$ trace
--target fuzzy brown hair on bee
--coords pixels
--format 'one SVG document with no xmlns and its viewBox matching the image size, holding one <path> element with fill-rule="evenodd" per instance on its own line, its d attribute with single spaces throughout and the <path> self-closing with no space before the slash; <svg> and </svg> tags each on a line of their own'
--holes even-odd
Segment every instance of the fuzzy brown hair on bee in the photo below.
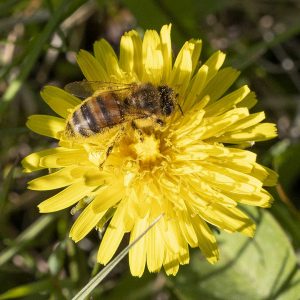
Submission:
<svg viewBox="0 0 300 300">
<path fill-rule="evenodd" d="M 68 137 L 89 137 L 102 132 L 107 129 L 130 121 L 133 127 L 138 127 L 137 121 L 147 119 L 160 125 L 164 125 L 164 119 L 173 113 L 175 106 L 175 95 L 173 89 L 166 85 L 162 85 L 157 87 L 150 83 L 138 84 L 125 84 L 106 82 L 79 81 L 68 84 L 65 89 L 74 95 L 85 99 L 74 111 L 68 119 L 65 132 Z"/>
</svg>

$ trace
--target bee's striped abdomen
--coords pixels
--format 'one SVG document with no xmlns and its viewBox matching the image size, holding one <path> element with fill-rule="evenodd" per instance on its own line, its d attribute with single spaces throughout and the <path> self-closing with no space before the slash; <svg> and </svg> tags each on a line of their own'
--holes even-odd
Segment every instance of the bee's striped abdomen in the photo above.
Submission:
<svg viewBox="0 0 300 300">
<path fill-rule="evenodd" d="M 95 108 L 95 104 L 94 106 L 92 100 L 88 101 L 90 102 L 85 102 L 85 103 L 81 105 L 80 109 L 82 116 L 86 122 L 89 128 L 92 132 L 97 133 L 101 130 L 101 120 L 99 117 L 99 113 Z"/>
<path fill-rule="evenodd" d="M 123 102 L 119 101 L 117 97 L 114 93 L 106 93 L 99 96 L 88 99 L 74 112 L 69 121 L 67 125 L 66 130 L 70 136 L 74 136 L 78 135 L 86 137 L 96 133 L 100 133 L 104 128 L 111 127 L 124 121 L 124 107 Z"/>
<path fill-rule="evenodd" d="M 71 120 L 72 121 L 68 123 L 71 125 L 71 124 L 73 125 L 72 128 L 74 133 L 75 133 L 74 135 L 78 134 L 84 136 L 89 136 L 89 131 L 90 129 L 88 124 L 87 121 L 82 114 L 82 112 L 80 108 L 73 113 Z"/>
</svg>

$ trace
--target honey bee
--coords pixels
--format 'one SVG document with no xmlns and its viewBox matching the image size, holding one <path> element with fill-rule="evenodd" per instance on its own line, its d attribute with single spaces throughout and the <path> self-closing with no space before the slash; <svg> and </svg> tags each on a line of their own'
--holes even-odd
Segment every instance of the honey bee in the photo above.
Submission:
<svg viewBox="0 0 300 300">
<path fill-rule="evenodd" d="M 123 84 L 109 82 L 91 81 L 79 81 L 67 84 L 65 90 L 78 97 L 85 99 L 68 118 L 65 132 L 67 136 L 85 138 L 101 133 L 107 129 L 130 122 L 133 128 L 138 128 L 136 121 L 144 119 L 149 119 L 151 124 L 155 123 L 160 125 L 164 125 L 164 119 L 173 113 L 176 103 L 176 96 L 173 89 L 166 85 L 155 86 L 151 83 L 135 84 L 137 83 Z"/>
</svg>

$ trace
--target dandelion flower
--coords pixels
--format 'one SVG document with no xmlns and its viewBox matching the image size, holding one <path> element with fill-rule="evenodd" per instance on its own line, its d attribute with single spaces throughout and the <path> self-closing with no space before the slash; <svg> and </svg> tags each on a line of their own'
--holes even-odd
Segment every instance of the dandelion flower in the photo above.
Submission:
<svg viewBox="0 0 300 300">
<path fill-rule="evenodd" d="M 164 216 L 129 252 L 129 264 L 132 275 L 141 277 L 147 264 L 149 272 L 157 272 L 163 267 L 168 275 L 176 275 L 180 266 L 189 262 L 189 249 L 198 247 L 210 263 L 216 263 L 219 257 L 218 246 L 211 228 L 216 227 L 231 233 L 236 232 L 252 237 L 255 231 L 255 223 L 240 209 L 241 205 L 269 207 L 273 198 L 263 187 L 276 185 L 277 176 L 275 172 L 257 163 L 255 153 L 245 149 L 255 143 L 277 137 L 275 124 L 261 123 L 265 117 L 264 112 L 252 113 L 248 112 L 257 102 L 255 95 L 246 85 L 234 91 L 227 92 L 240 73 L 231 67 L 221 68 L 226 56 L 219 50 L 201 65 L 199 61 L 202 45 L 201 40 L 186 41 L 173 63 L 170 32 L 172 25 L 164 25 L 159 33 L 153 30 L 147 30 L 142 40 L 134 29 L 121 37 L 119 59 L 106 39 L 94 43 L 94 55 L 81 49 L 76 59 L 87 81 L 126 83 L 150 83 L 155 86 L 168 86 L 177 94 L 178 109 L 162 124 L 139 130 L 124 122 L 122 131 L 118 126 L 87 139 L 69 140 L 64 134 L 69 117 L 81 104 L 82 100 L 62 89 L 52 86 L 46 86 L 41 93 L 42 97 L 58 116 L 36 115 L 30 116 L 27 125 L 32 131 L 58 140 L 58 147 L 30 154 L 22 162 L 26 173 L 47 168 L 51 173 L 28 182 L 29 188 L 36 191 L 64 188 L 38 206 L 41 213 L 53 212 L 74 206 L 79 215 L 70 231 L 70 236 L 76 243 L 84 238 L 91 230 L 108 225 L 98 251 L 97 261 L 105 265 L 111 260 L 125 234 L 129 234 L 131 243 L 160 215 Z M 115 140 L 111 153 L 107 155 L 108 147 Z"/>
</svg>

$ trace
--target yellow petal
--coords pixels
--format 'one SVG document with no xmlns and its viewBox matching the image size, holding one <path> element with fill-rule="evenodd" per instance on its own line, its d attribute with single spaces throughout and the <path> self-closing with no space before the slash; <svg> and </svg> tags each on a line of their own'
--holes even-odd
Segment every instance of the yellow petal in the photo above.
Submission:
<svg viewBox="0 0 300 300">
<path fill-rule="evenodd" d="M 97 191 L 97 195 L 94 200 L 93 203 L 93 209 L 95 213 L 99 213 L 106 210 L 111 207 L 112 207 L 123 198 L 124 192 L 123 190 L 118 188 L 118 186 L 105 186 Z"/>
<path fill-rule="evenodd" d="M 70 167 L 64 168 L 56 172 L 35 179 L 28 182 L 28 188 L 34 190 L 49 190 L 61 188 L 74 183 L 79 180 L 77 179 L 79 178 L 75 178 L 71 175 L 71 171 L 75 168 L 72 166 Z"/>
<path fill-rule="evenodd" d="M 200 56 L 202 48 L 202 41 L 198 39 L 193 39 L 189 40 L 191 54 L 192 62 L 192 72 L 193 74 L 195 70 L 199 63 Z"/>
<path fill-rule="evenodd" d="M 167 220 L 164 219 L 164 220 L 166 224 L 166 228 L 164 230 L 161 226 L 162 230 L 161 232 L 166 246 L 168 250 L 168 252 L 170 252 L 178 254 L 180 251 L 180 231 L 179 227 L 174 218 Z"/>
<path fill-rule="evenodd" d="M 213 264 L 217 262 L 219 258 L 219 253 L 217 243 L 214 235 L 207 225 L 199 216 L 195 216 L 194 218 L 190 218 L 197 236 L 198 241 L 198 245 L 201 251 L 208 261 Z"/>
<path fill-rule="evenodd" d="M 164 256 L 164 245 L 161 234 L 160 235 L 159 223 L 158 223 L 146 234 L 147 242 L 147 252 L 146 250 L 147 256 L 147 265 L 150 273 L 151 272 L 158 272 L 161 268 L 163 262 Z M 153 222 L 148 222 L 151 223 Z"/>
<path fill-rule="evenodd" d="M 90 163 L 88 159 L 87 154 L 84 150 L 80 149 L 73 149 L 69 150 L 69 149 L 62 148 L 61 150 L 49 155 L 41 157 L 39 162 L 41 167 L 48 168 L 58 168 L 73 165 L 90 165 Z"/>
<path fill-rule="evenodd" d="M 192 75 L 193 66 L 192 57 L 192 49 L 194 45 L 192 43 L 186 42 L 180 51 L 175 61 L 173 68 L 171 72 L 170 79 L 171 86 L 175 88 L 178 93 L 182 96 L 184 95 L 185 91 L 188 87 L 189 81 Z"/>
<path fill-rule="evenodd" d="M 129 76 L 134 76 L 136 75 L 139 80 L 141 80 L 143 71 L 142 56 L 142 41 L 140 37 L 136 31 L 133 30 L 122 36 L 120 44 L 120 57 L 119 64 L 122 69 L 123 70 L 128 73 Z"/>
<path fill-rule="evenodd" d="M 219 71 L 208 83 L 201 93 L 200 92 L 198 98 L 202 98 L 206 95 L 210 96 L 211 103 L 215 102 L 218 99 L 223 95 L 234 82 L 237 78 L 239 76 L 240 72 L 230 67 L 228 67 Z"/>
<path fill-rule="evenodd" d="M 255 163 L 251 174 L 263 182 L 264 186 L 273 186 L 277 184 L 278 176 L 278 174 L 274 171 L 268 168 L 257 163 Z"/>
<path fill-rule="evenodd" d="M 109 225 L 105 233 L 100 245 L 97 256 L 97 261 L 102 264 L 105 265 L 108 263 L 115 253 L 120 244 L 121 241 L 125 233 L 124 228 L 125 227 L 113 227 Z"/>
<path fill-rule="evenodd" d="M 257 156 L 255 153 L 243 149 L 235 148 L 224 147 L 227 151 L 218 155 L 214 155 L 217 157 L 214 157 L 211 155 L 208 161 L 214 164 L 225 167 L 226 168 L 232 169 L 242 173 L 251 173 L 251 172 L 256 161 Z"/>
<path fill-rule="evenodd" d="M 216 202 L 221 204 L 227 207 L 233 207 L 237 205 L 236 201 L 233 200 L 217 190 L 217 189 L 212 188 L 211 185 L 205 182 L 200 180 L 195 180 L 193 177 L 189 178 L 187 176 L 186 181 L 186 185 L 191 189 L 185 193 L 190 197 L 193 198 L 193 195 L 189 194 L 191 193 L 197 193 L 205 205 L 209 205 Z M 197 201 L 197 198 L 194 200 Z"/>
<path fill-rule="evenodd" d="M 43 135 L 54 138 L 59 139 L 60 135 L 65 129 L 66 124 L 64 119 L 56 117 L 45 115 L 33 115 L 29 117 L 27 123 L 26 121 L 26 126 L 33 131 L 41 135 Z"/>
<path fill-rule="evenodd" d="M 204 64 L 205 65 L 208 67 L 208 71 L 207 78 L 206 77 L 207 82 L 213 78 L 217 73 L 223 64 L 225 60 L 226 55 L 222 52 L 221 51 L 217 51 L 211 56 L 209 58 Z"/>
<path fill-rule="evenodd" d="M 66 119 L 69 114 L 70 109 L 74 109 L 75 107 L 81 103 L 81 100 L 71 95 L 65 91 L 57 87 L 53 86 L 45 86 L 41 92 L 41 95 L 45 102 L 50 106 L 52 110 L 62 117 Z"/>
<path fill-rule="evenodd" d="M 100 63 L 88 52 L 84 50 L 80 50 L 80 51 L 77 56 L 77 62 L 82 72 L 88 81 L 109 81 L 109 77 Z"/>
<path fill-rule="evenodd" d="M 110 223 L 101 242 L 97 257 L 97 261 L 102 264 L 106 265 L 115 253 L 125 233 L 131 231 L 133 225 L 133 221 L 128 217 L 128 205 L 127 200 L 123 200 L 118 206 Z"/>
<path fill-rule="evenodd" d="M 60 147 L 57 148 L 49 149 L 34 153 L 31 154 L 24 158 L 21 163 L 24 169 L 23 172 L 29 173 L 35 171 L 40 170 L 46 168 L 43 166 L 41 166 L 40 162 L 41 158 L 54 154 L 55 154 L 67 151 L 65 150 L 67 149 Z"/>
<path fill-rule="evenodd" d="M 237 90 L 225 96 L 219 100 L 214 103 L 207 106 L 205 110 L 206 112 L 205 117 L 206 115 L 206 117 L 215 115 L 216 116 L 220 115 L 229 110 L 235 105 L 241 101 L 250 93 L 250 88 L 249 90 L 248 86 L 243 86 Z"/>
<path fill-rule="evenodd" d="M 172 170 L 173 174 L 181 175 L 185 175 L 192 174 L 195 178 L 199 178 L 200 180 L 210 184 L 212 188 L 223 191 L 232 191 L 238 193 L 252 193 L 258 191 L 262 186 L 262 182 L 256 178 L 250 175 L 239 172 L 229 168 L 220 167 L 216 164 L 211 164 L 208 162 L 200 162 L 190 162 L 188 166 L 186 165 L 179 166 L 175 169 Z"/>
<path fill-rule="evenodd" d="M 178 125 L 178 129 L 176 131 L 176 137 L 175 135 L 177 145 L 180 146 L 184 146 L 188 144 L 193 143 L 193 139 L 191 139 L 191 133 L 194 134 L 194 132 L 193 132 L 195 128 L 200 127 L 201 122 L 202 124 L 203 117 L 205 113 L 203 110 L 199 110 L 201 111 L 193 111 L 189 113 L 185 114 L 181 121 L 182 122 Z"/>
<path fill-rule="evenodd" d="M 199 102 L 203 97 L 199 96 L 203 94 L 202 92 L 203 88 L 205 85 L 208 72 L 208 66 L 204 65 L 199 68 L 199 69 L 197 73 L 193 78 L 188 89 L 186 95 L 187 93 L 186 99 L 182 105 L 185 110 L 191 109 L 198 101 L 197 108 L 199 110 L 203 108 L 208 104 L 202 100 L 201 106 Z"/>
<path fill-rule="evenodd" d="M 250 160 L 244 159 L 246 158 L 234 157 L 214 158 L 210 157 L 209 159 L 209 163 L 210 162 L 220 165 L 218 166 L 222 166 L 225 168 L 230 168 L 239 172 L 243 173 L 247 173 L 247 174 L 251 173 L 251 172 L 253 168 L 253 162 Z"/>
<path fill-rule="evenodd" d="M 216 141 L 226 143 L 238 143 L 246 141 L 263 141 L 271 139 L 276 137 L 277 136 L 277 132 L 276 125 L 271 123 L 262 123 L 237 132 L 230 132 L 223 135 L 222 136 L 211 139 L 212 141 Z"/>
<path fill-rule="evenodd" d="M 121 69 L 128 73 L 132 73 L 134 70 L 134 47 L 132 39 L 128 34 L 126 34 L 121 37 L 120 46 L 120 57 L 119 62 Z"/>
<path fill-rule="evenodd" d="M 226 148 L 228 152 L 225 155 L 224 153 L 224 158 L 229 157 L 227 158 L 234 159 L 242 159 L 250 163 L 255 163 L 255 162 L 257 158 L 257 154 L 253 152 L 247 150 L 235 148 L 231 148 L 227 147 Z"/>
<path fill-rule="evenodd" d="M 202 179 L 207 182 L 210 182 L 211 186 L 215 186 L 222 189 L 227 190 L 232 190 L 247 193 L 251 193 L 256 191 L 260 189 L 263 183 L 258 179 L 252 176 L 234 170 L 230 168 L 224 168 L 214 164 L 206 163 L 202 162 L 203 168 L 201 174 L 199 174 Z"/>
<path fill-rule="evenodd" d="M 127 199 L 129 198 L 124 197 L 124 200 L 123 200 L 118 204 L 117 209 L 114 215 L 114 217 L 111 221 L 110 224 L 113 228 L 124 227 L 124 231 L 126 232 L 130 232 L 131 231 L 134 224 L 134 220 L 131 217 L 131 212 L 132 208 L 131 201 Z"/>
<path fill-rule="evenodd" d="M 61 210 L 70 206 L 74 204 L 80 200 L 84 197 L 89 195 L 92 190 L 96 188 L 94 187 L 87 187 L 83 182 L 79 182 L 73 184 L 66 188 L 62 191 L 39 204 L 38 207 L 41 213 L 46 213 Z"/>
<path fill-rule="evenodd" d="M 83 238 L 94 228 L 95 228 L 103 216 L 104 216 L 105 212 L 100 213 L 98 214 L 94 213 L 93 209 L 92 208 L 92 203 L 90 203 L 81 213 L 73 225 L 70 231 L 69 236 L 70 237 L 76 242 L 80 241 Z"/>
<path fill-rule="evenodd" d="M 166 252 L 163 264 L 165 271 L 167 275 L 171 275 L 175 276 L 177 273 L 179 269 L 178 255 L 173 253 L 169 251 L 166 251 Z"/>
<path fill-rule="evenodd" d="M 264 112 L 257 112 L 259 113 L 252 114 L 245 118 L 235 123 L 227 128 L 226 131 L 231 131 L 242 130 L 246 128 L 248 128 L 255 125 L 259 123 L 265 119 L 265 115 Z"/>
<path fill-rule="evenodd" d="M 268 173 L 268 175 L 266 179 L 264 180 L 263 185 L 266 186 L 275 186 L 277 184 L 279 175 L 274 171 L 272 169 L 268 169 L 270 168 L 264 166 L 265 169 Z"/>
<path fill-rule="evenodd" d="M 246 108 L 250 109 L 256 105 L 257 101 L 256 96 L 254 92 L 250 92 L 243 100 L 236 104 L 238 105 L 235 106 L 240 107 L 248 107 Z"/>
<path fill-rule="evenodd" d="M 184 210 L 182 211 L 178 211 L 177 214 L 178 218 L 178 222 L 180 227 L 181 232 L 184 238 L 188 243 L 191 247 L 195 247 L 198 245 L 198 241 L 197 236 L 189 217 L 186 211 Z"/>
<path fill-rule="evenodd" d="M 270 207 L 273 201 L 273 199 L 272 195 L 262 188 L 261 190 L 255 193 L 247 194 L 243 194 L 226 192 L 226 195 L 230 197 L 236 201 L 243 204 L 249 205 L 262 207 L 267 208 L 265 207 Z"/>
<path fill-rule="evenodd" d="M 163 68 L 162 83 L 167 83 L 169 80 L 170 73 L 172 68 L 172 55 L 171 34 L 171 24 L 167 25 L 165 25 L 161 28 L 160 35 L 161 44 L 161 48 L 163 59 Z"/>
<path fill-rule="evenodd" d="M 252 220 L 245 214 L 238 209 L 234 207 L 228 208 L 222 205 L 218 204 L 214 204 L 199 211 L 199 216 L 208 222 L 228 232 L 240 232 L 247 236 L 252 237 L 254 236 L 255 229 L 256 227 Z"/>
<path fill-rule="evenodd" d="M 144 71 L 142 77 L 142 82 L 151 82 L 157 85 L 160 83 L 162 77 L 163 71 L 163 56 L 161 50 L 160 38 L 157 32 L 153 30 L 147 30 L 144 36 L 142 49 L 143 59 Z"/>
<path fill-rule="evenodd" d="M 109 179 L 110 179 L 110 174 L 106 174 L 105 172 L 99 172 L 99 169 L 97 168 L 92 168 L 94 169 L 90 169 L 89 171 L 82 175 L 84 177 L 85 183 L 89 186 L 93 186 L 97 185 L 100 186 L 104 185 L 106 180 Z"/>
<path fill-rule="evenodd" d="M 106 72 L 111 78 L 111 80 L 114 80 L 118 81 L 118 80 L 122 79 L 122 72 L 120 68 L 119 67 L 118 59 L 113 49 L 109 43 L 104 39 L 101 39 L 101 40 L 94 43 L 94 50 L 95 58 L 99 61 L 101 66 L 103 66 Z"/>
<path fill-rule="evenodd" d="M 188 244 L 184 241 L 183 240 L 181 236 L 182 243 L 181 244 L 181 248 L 178 256 L 178 260 L 181 265 L 188 264 L 190 259 L 189 254 L 189 249 Z"/>
<path fill-rule="evenodd" d="M 165 199 L 163 200 L 167 200 L 170 201 L 172 205 L 175 209 L 179 209 L 181 210 L 186 209 L 185 203 L 184 202 L 180 194 L 180 182 L 177 176 L 171 176 L 171 174 L 165 174 L 165 176 L 161 176 L 159 181 L 161 188 L 165 190 Z M 176 228 L 173 228 L 175 230 L 171 230 L 165 233 L 165 237 L 169 237 L 169 239 L 172 239 L 172 235 L 178 230 L 177 226 L 175 224 Z M 172 223 L 171 225 L 170 223 L 171 229 L 172 227 Z M 173 238 L 176 239 L 176 237 Z"/>
<path fill-rule="evenodd" d="M 175 61 L 174 66 L 170 75 L 170 80 L 171 84 L 181 96 L 181 102 L 179 98 L 179 100 L 182 105 L 184 104 L 186 97 L 188 97 L 189 93 L 188 91 L 192 88 L 192 83 L 189 82 L 194 72 L 197 65 L 198 65 L 199 57 L 201 52 L 202 44 L 201 40 L 191 40 L 185 43 L 179 53 Z"/>
<path fill-rule="evenodd" d="M 237 108 L 231 110 L 227 112 L 222 115 L 215 117 L 205 118 L 202 124 L 202 127 L 197 130 L 193 130 L 193 135 L 197 138 L 201 138 L 202 140 L 209 139 L 210 137 L 214 138 L 219 136 L 223 133 L 226 132 L 227 134 L 227 128 L 233 126 L 236 122 L 240 122 L 249 115 L 249 112 L 247 108 Z"/>
<path fill-rule="evenodd" d="M 143 274 L 146 262 L 146 255 L 147 243 L 146 245 L 147 240 L 145 236 L 145 234 L 138 242 L 138 243 L 131 248 L 130 247 L 129 254 L 129 262 L 130 270 L 132 275 L 135 276 L 141 277 Z M 130 243 L 131 243 L 135 240 L 147 229 L 149 225 L 149 221 L 147 217 L 143 219 L 141 219 L 135 220 L 135 224 L 132 231 L 131 230 L 130 239 Z M 150 229 L 151 230 L 154 228 Z"/>
</svg>

